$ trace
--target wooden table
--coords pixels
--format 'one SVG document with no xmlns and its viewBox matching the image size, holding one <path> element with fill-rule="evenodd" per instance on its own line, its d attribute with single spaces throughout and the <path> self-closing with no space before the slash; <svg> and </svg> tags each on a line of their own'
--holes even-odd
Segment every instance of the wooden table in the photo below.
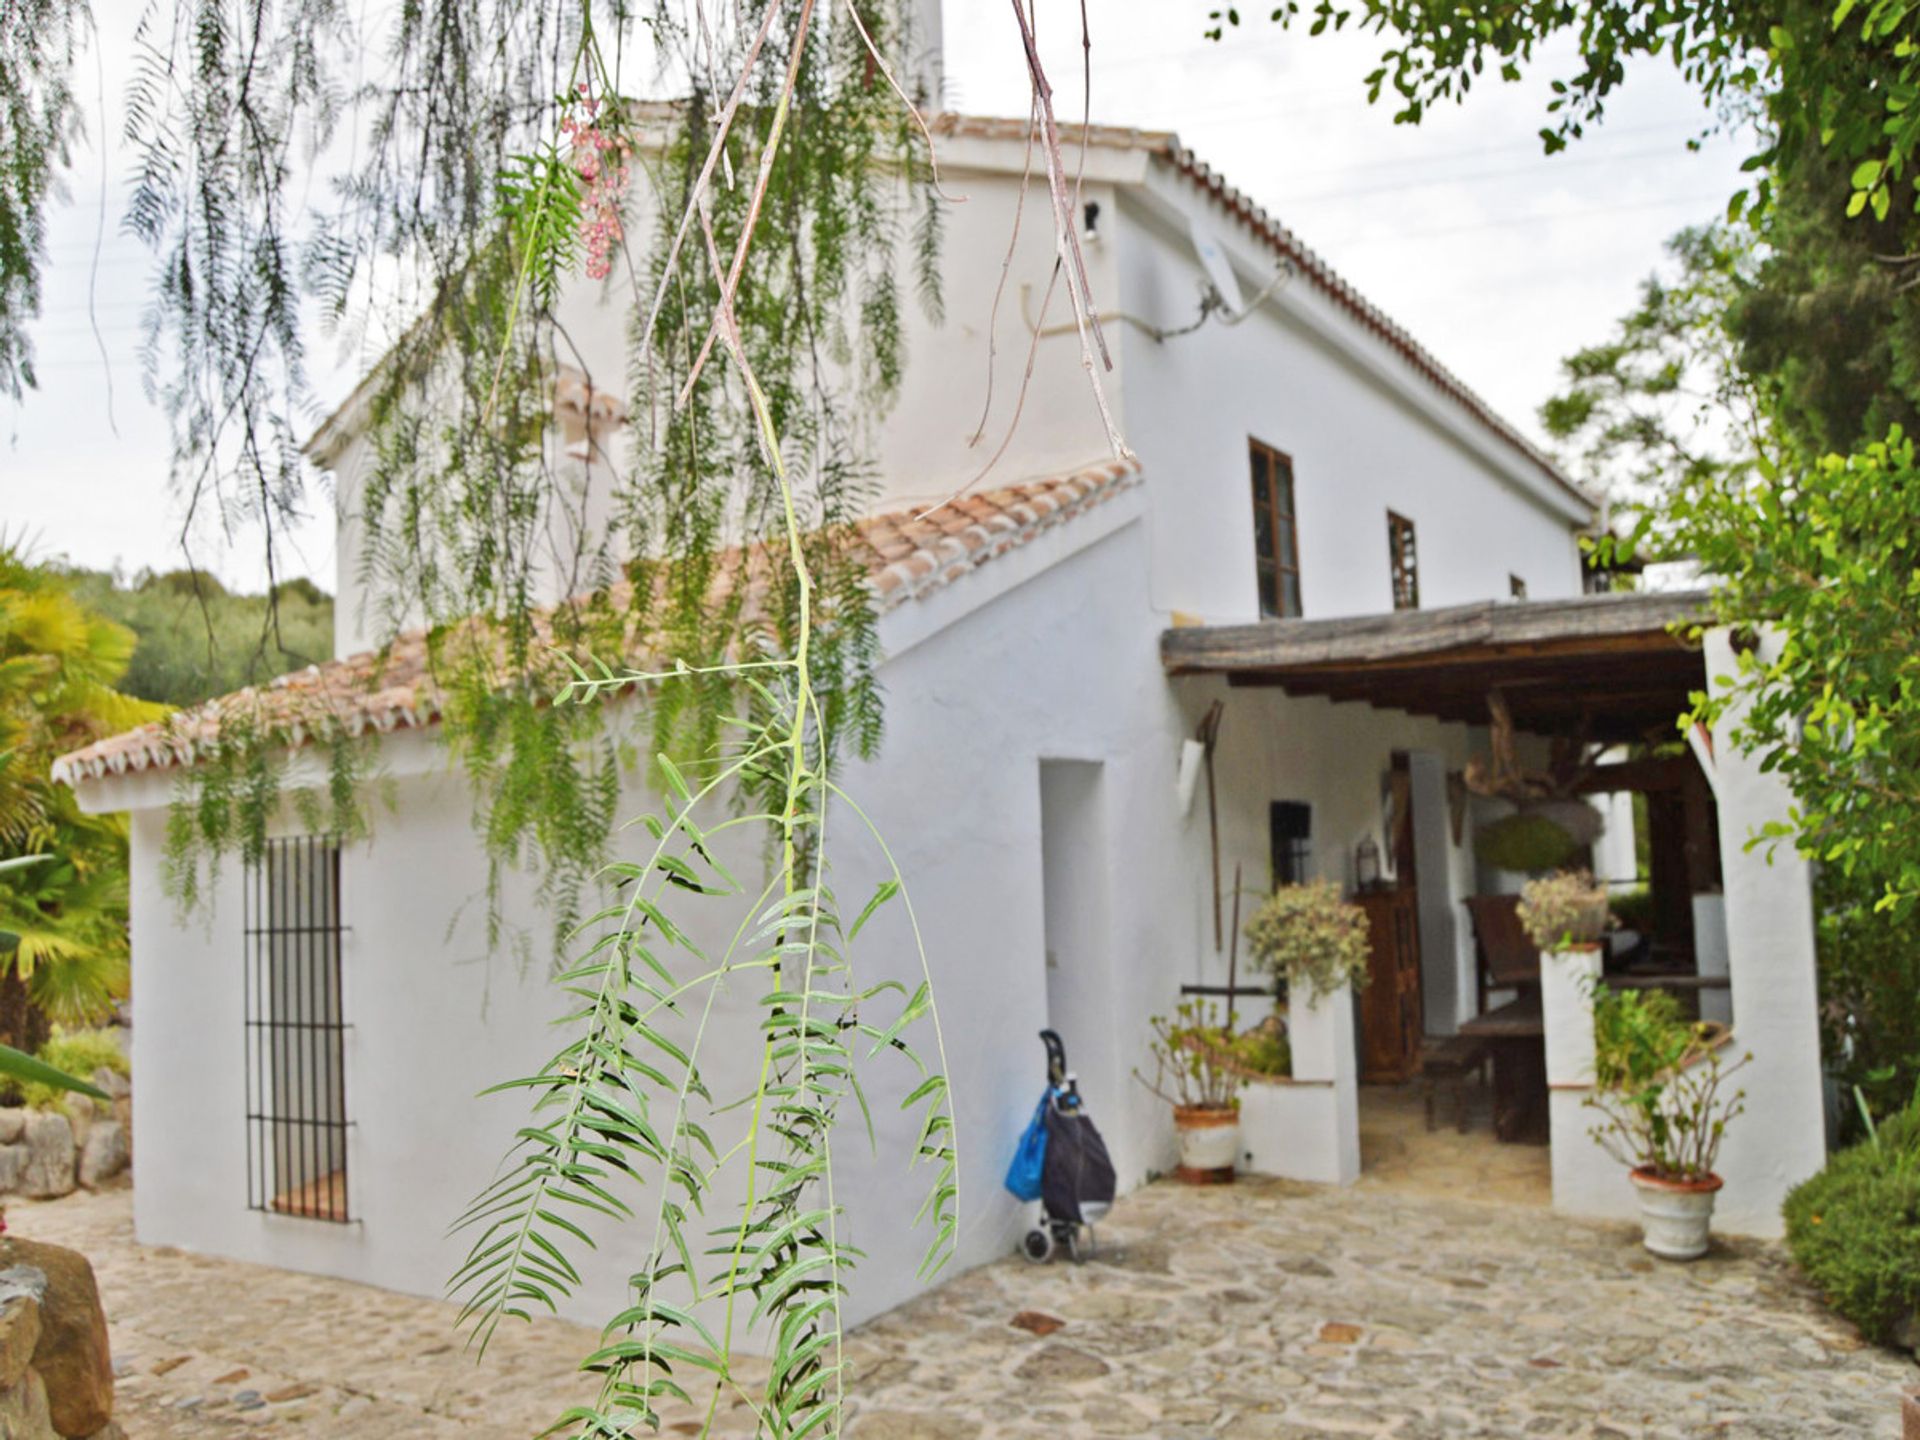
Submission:
<svg viewBox="0 0 1920 1440">
<path fill-rule="evenodd" d="M 1494 1130 L 1499 1141 L 1543 1144 L 1549 1141 L 1549 1111 L 1544 1046 L 1544 1023 L 1540 991 L 1535 988 L 1523 991 L 1518 998 L 1494 1010 L 1461 1023 L 1459 1033 L 1486 1040 L 1493 1055 Z"/>
</svg>

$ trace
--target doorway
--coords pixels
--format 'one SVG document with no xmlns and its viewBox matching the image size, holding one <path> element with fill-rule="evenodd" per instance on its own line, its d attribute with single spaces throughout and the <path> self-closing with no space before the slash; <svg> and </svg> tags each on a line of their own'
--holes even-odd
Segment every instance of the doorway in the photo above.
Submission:
<svg viewBox="0 0 1920 1440">
<path fill-rule="evenodd" d="M 1069 1062 L 1090 1105 L 1116 1102 L 1118 1078 L 1111 966 L 1111 890 L 1106 839 L 1105 768 L 1103 762 L 1044 759 L 1039 764 L 1047 1024 L 1064 1039 Z"/>
</svg>

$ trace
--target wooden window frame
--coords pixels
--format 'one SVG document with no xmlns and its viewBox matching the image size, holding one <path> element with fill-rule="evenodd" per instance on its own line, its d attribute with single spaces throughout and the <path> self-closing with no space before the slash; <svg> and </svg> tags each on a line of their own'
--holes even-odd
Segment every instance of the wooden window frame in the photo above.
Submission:
<svg viewBox="0 0 1920 1440">
<path fill-rule="evenodd" d="M 1303 612 L 1298 504 L 1292 457 L 1287 453 L 1250 437 L 1248 442 L 1250 493 L 1255 515 L 1256 586 L 1260 616 L 1264 619 L 1300 618 Z M 1265 516 L 1271 547 L 1263 554 L 1259 542 L 1262 478 L 1265 483 Z"/>
<path fill-rule="evenodd" d="M 1418 566 L 1417 529 L 1413 520 L 1393 510 L 1387 510 L 1391 586 L 1393 609 L 1397 611 L 1418 609 L 1420 605 Z"/>
</svg>

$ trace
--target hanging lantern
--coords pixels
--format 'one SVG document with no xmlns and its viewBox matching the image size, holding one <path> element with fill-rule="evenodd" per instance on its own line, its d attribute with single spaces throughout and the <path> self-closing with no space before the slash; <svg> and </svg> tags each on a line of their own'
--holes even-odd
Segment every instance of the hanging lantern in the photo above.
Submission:
<svg viewBox="0 0 1920 1440">
<path fill-rule="evenodd" d="M 1367 891 L 1378 888 L 1381 882 L 1381 862 L 1379 846 L 1373 836 L 1369 835 L 1362 840 L 1355 850 L 1354 872 L 1356 890 Z"/>
</svg>

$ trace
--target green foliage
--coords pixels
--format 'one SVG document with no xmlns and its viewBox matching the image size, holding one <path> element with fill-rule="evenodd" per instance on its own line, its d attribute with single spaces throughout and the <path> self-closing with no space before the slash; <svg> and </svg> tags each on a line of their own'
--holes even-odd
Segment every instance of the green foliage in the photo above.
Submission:
<svg viewBox="0 0 1920 1440">
<path fill-rule="evenodd" d="M 51 1095 L 67 1092 L 76 1093 L 98 1100 L 108 1100 L 108 1096 L 88 1081 L 54 1067 L 42 1060 L 0 1043 L 0 1080 L 17 1083 L 23 1090 Z"/>
<path fill-rule="evenodd" d="M 1645 934 L 1650 933 L 1655 922 L 1655 910 L 1651 890 L 1644 884 L 1611 895 L 1610 906 L 1615 919 L 1622 928 Z"/>
<path fill-rule="evenodd" d="M 1762 456 L 1751 476 L 1721 475 L 1674 493 L 1663 511 L 1674 535 L 1716 579 L 1713 620 L 1758 638 L 1740 657 L 1730 684 L 1698 699 L 1697 715 L 1712 724 L 1734 714 L 1726 736 L 1785 780 L 1796 798 L 1794 814 L 1755 837 L 1761 842 L 1789 841 L 1842 874 L 1883 879 L 1883 904 L 1902 909 L 1920 892 L 1920 854 L 1907 840 L 1920 800 L 1920 578 L 1913 548 L 1920 512 L 1920 479 L 1912 440 L 1896 429 L 1886 440 L 1806 466 Z"/>
<path fill-rule="evenodd" d="M 1324 879 L 1277 887 L 1245 925 L 1249 956 L 1255 964 L 1272 975 L 1302 985 L 1308 997 L 1318 999 L 1350 986 L 1363 987 L 1368 980 L 1368 921 L 1364 910 L 1344 899 L 1337 884 Z"/>
<path fill-rule="evenodd" d="M 1920 1091 L 1920 907 L 1906 906 L 1894 912 L 1875 906 L 1885 887 L 1870 876 L 1849 877 L 1830 868 L 1817 880 L 1820 1013 L 1825 1066 L 1847 1092 L 1860 1092 L 1874 1113 L 1891 1113 Z"/>
<path fill-rule="evenodd" d="M 125 1053 L 111 1030 L 56 1030 L 37 1052 L 38 1061 L 68 1077 L 92 1077 L 101 1067 L 125 1077 L 132 1072 Z M 32 1108 L 49 1109 L 63 1102 L 65 1095 L 77 1089 L 73 1084 L 19 1075 L 22 1103 Z M 105 1098 L 102 1093 L 89 1087 L 87 1091 L 94 1098 Z"/>
<path fill-rule="evenodd" d="M 1795 1261 L 1832 1306 L 1873 1340 L 1890 1345 L 1920 1311 L 1920 1100 L 1881 1124 L 1876 1135 L 1830 1157 L 1826 1168 L 1790 1191 L 1783 1208 L 1788 1246 Z"/>
<path fill-rule="evenodd" d="M 1222 1016 L 1202 1000 L 1182 1000 L 1171 1016 L 1152 1016 L 1149 1051 L 1155 1066 L 1152 1080 L 1135 1068 L 1134 1077 L 1163 1100 L 1177 1108 L 1238 1109 L 1238 1091 L 1246 1079 L 1235 1062 L 1234 1043 Z"/>
<path fill-rule="evenodd" d="M 126 693 L 175 707 L 188 707 L 329 659 L 333 652 L 333 600 L 305 578 L 281 584 L 272 596 L 232 594 L 206 573 L 182 570 L 139 574 L 126 581 L 110 573 L 75 569 L 65 572 L 72 592 L 86 605 L 133 631 L 138 639 L 119 687 Z"/>
<path fill-rule="evenodd" d="M 1698 1181 L 1711 1175 L 1727 1125 L 1744 1110 L 1744 1091 L 1725 1094 L 1724 1083 L 1752 1060 L 1750 1054 L 1728 1066 L 1707 1027 L 1686 1023 L 1672 994 L 1657 990 L 1613 990 L 1597 979 L 1593 991 L 1595 1047 L 1595 1086 L 1586 1103 L 1603 1117 L 1591 1133 L 1596 1141 L 1625 1166 L 1671 1181 Z"/>
<path fill-rule="evenodd" d="M 0 548 L 0 853 L 45 855 L 45 860 L 0 874 L 0 929 L 8 938 L 0 958 L 0 988 L 17 983 L 39 1015 L 70 1024 L 97 1020 L 125 988 L 128 964 L 126 875 L 127 847 L 125 818 L 83 814 L 71 790 L 50 780 L 53 759 L 89 741 L 156 717 L 162 710 L 114 690 L 134 647 L 134 635 L 82 605 L 63 576 L 30 563 L 15 550 Z M 32 1037 L 23 1029 L 4 1038 L 30 1043 Z"/>
<path fill-rule="evenodd" d="M 1517 908 L 1518 916 L 1534 944 L 1546 952 L 1598 942 L 1604 936 L 1610 916 L 1606 891 L 1586 871 L 1563 871 L 1527 881 Z"/>
<path fill-rule="evenodd" d="M 1544 815 L 1521 812 L 1488 822 L 1475 829 L 1473 840 L 1476 857 L 1483 863 L 1499 869 L 1531 874 L 1551 870 L 1569 860 L 1579 847 L 1563 827 Z"/>
<path fill-rule="evenodd" d="M 1289 1077 L 1292 1071 L 1290 1041 L 1283 1027 L 1276 1023 L 1253 1028 L 1235 1035 L 1226 1044 L 1227 1053 L 1233 1062 L 1244 1070 L 1257 1075 L 1273 1077 Z"/>
<path fill-rule="evenodd" d="M 46 218 L 60 190 L 60 172 L 69 163 L 71 144 L 81 128 L 79 105 L 72 84 L 72 66 L 82 38 L 91 27 L 87 0 L 6 0 L 0 7 L 0 390 L 18 399 L 35 381 L 29 323 L 37 316 L 40 302 L 40 267 L 45 258 Z"/>
</svg>

